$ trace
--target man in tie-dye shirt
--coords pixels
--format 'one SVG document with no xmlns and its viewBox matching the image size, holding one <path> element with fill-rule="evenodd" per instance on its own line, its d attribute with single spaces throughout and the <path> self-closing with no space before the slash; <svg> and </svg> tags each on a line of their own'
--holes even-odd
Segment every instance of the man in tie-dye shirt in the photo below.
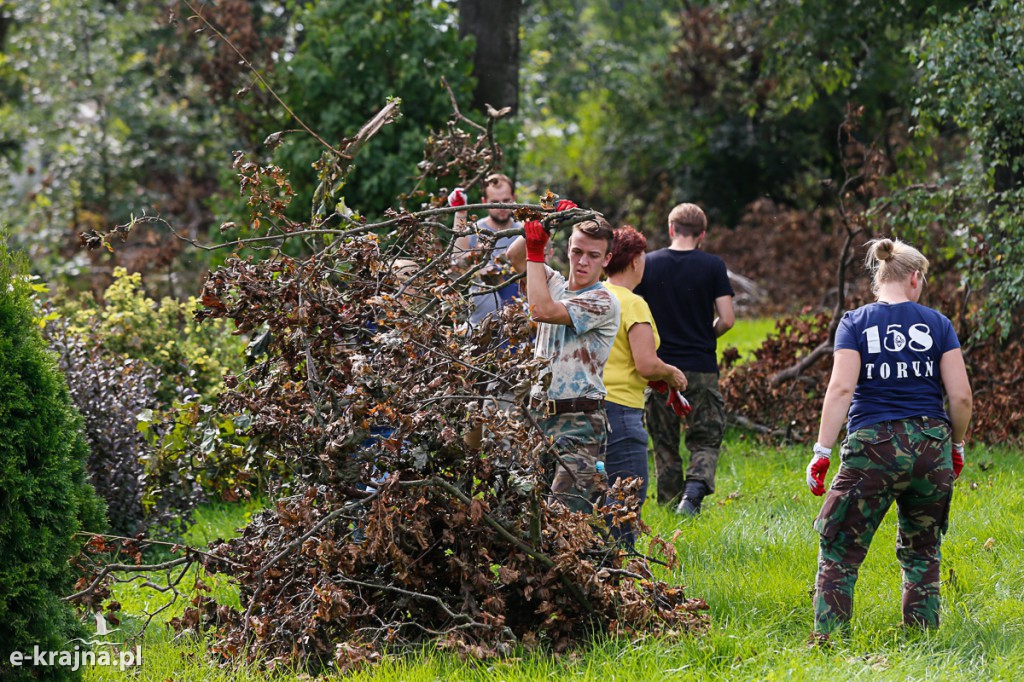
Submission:
<svg viewBox="0 0 1024 682">
<path fill-rule="evenodd" d="M 535 355 L 548 360 L 547 376 L 533 389 L 531 407 L 542 429 L 554 442 L 558 456 L 551 488 L 556 497 L 574 511 L 591 511 L 603 481 L 596 469 L 596 461 L 606 437 L 607 425 L 603 401 L 606 394 L 602 374 L 619 327 L 619 302 L 599 281 L 604 267 L 608 262 L 614 234 L 612 228 L 602 217 L 575 224 L 569 243 L 570 272 L 568 279 L 545 264 L 545 248 L 550 236 L 539 221 L 529 221 L 524 226 L 524 235 L 509 246 L 506 255 L 517 271 L 526 273 L 527 298 L 533 319 L 538 322 Z M 563 200 L 556 207 L 559 211 L 575 208 L 575 203 Z"/>
</svg>

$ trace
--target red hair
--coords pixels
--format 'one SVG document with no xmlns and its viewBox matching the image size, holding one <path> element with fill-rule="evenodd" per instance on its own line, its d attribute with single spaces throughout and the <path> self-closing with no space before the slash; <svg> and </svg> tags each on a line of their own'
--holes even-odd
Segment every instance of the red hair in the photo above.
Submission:
<svg viewBox="0 0 1024 682">
<path fill-rule="evenodd" d="M 612 256 L 604 271 L 610 276 L 625 270 L 636 257 L 646 251 L 647 241 L 644 235 L 631 226 L 627 225 L 616 230 L 611 251 Z"/>
</svg>

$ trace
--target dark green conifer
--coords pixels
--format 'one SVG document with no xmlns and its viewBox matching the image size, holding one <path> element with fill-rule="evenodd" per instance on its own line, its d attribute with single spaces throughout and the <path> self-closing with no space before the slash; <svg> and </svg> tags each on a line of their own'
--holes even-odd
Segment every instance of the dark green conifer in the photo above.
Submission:
<svg viewBox="0 0 1024 682">
<path fill-rule="evenodd" d="M 73 640 L 84 632 L 72 608 L 60 599 L 71 592 L 74 582 L 68 562 L 82 541 L 73 535 L 80 530 L 98 531 L 105 525 L 103 507 L 86 478 L 85 465 L 89 452 L 78 414 L 71 405 L 66 383 L 33 318 L 32 289 L 24 263 L 7 250 L 6 235 L 0 233 L 0 680 L 77 679 L 80 675 L 60 666 L 35 667 L 30 664 L 14 667 L 9 660 L 11 651 L 31 652 L 34 646 L 53 651 L 73 650 Z"/>
</svg>

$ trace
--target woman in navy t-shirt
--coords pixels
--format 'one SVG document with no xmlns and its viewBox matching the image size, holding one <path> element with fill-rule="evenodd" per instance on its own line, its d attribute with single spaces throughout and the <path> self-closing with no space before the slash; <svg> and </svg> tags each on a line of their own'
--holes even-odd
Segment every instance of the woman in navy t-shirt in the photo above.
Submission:
<svg viewBox="0 0 1024 682">
<path fill-rule="evenodd" d="M 841 465 L 813 526 L 821 534 L 812 638 L 818 642 L 849 623 L 857 574 L 874 534 L 894 501 L 897 506 L 899 524 L 896 551 L 903 573 L 903 623 L 910 626 L 937 627 L 939 623 L 940 543 L 947 526 L 953 483 L 963 466 L 963 442 L 972 411 L 972 395 L 959 342 L 950 322 L 942 313 L 918 304 L 929 263 L 918 250 L 897 240 L 880 239 L 870 242 L 866 263 L 874 275 L 873 288 L 877 301 L 845 314 L 836 332 L 834 366 L 824 401 L 819 432 L 807 470 L 807 482 L 814 495 L 825 494 L 824 481 L 832 448 L 846 420 L 847 436 L 841 447 Z"/>
</svg>

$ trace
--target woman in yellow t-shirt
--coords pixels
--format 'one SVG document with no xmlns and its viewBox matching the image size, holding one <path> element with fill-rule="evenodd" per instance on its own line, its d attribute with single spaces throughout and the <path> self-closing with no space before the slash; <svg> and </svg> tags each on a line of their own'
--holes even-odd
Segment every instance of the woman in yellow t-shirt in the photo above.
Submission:
<svg viewBox="0 0 1024 682">
<path fill-rule="evenodd" d="M 649 381 L 664 381 L 673 389 L 684 390 L 688 382 L 681 370 L 665 363 L 657 357 L 656 350 L 660 342 L 654 320 L 646 301 L 631 292 L 642 280 L 645 262 L 646 238 L 632 226 L 624 226 L 616 231 L 609 264 L 604 268 L 608 278 L 604 285 L 620 301 L 621 323 L 604 372 L 603 380 L 607 391 L 606 404 L 609 432 L 606 448 L 605 464 L 610 484 L 621 478 L 638 477 L 644 481 L 640 494 L 641 504 L 646 498 L 649 476 L 647 451 L 648 435 L 643 425 L 644 391 Z M 630 544 L 636 539 L 631 531 L 624 539 Z"/>
</svg>

